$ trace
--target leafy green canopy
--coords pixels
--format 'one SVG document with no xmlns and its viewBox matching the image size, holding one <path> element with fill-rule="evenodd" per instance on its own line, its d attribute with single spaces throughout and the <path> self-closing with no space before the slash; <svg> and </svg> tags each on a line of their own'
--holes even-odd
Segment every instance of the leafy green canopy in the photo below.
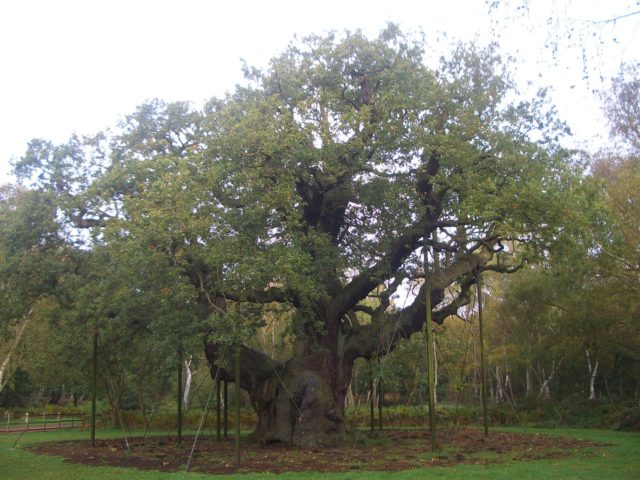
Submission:
<svg viewBox="0 0 640 480">
<path fill-rule="evenodd" d="M 0 189 L 0 302 L 2 303 L 1 324 L 5 326 L 16 323 L 42 296 L 62 294 L 64 287 L 64 277 L 71 274 L 74 268 L 72 252 L 67 249 L 63 241 L 59 226 L 55 220 L 55 206 L 50 195 L 38 192 L 28 191 L 17 187 L 5 186 Z"/>
<path fill-rule="evenodd" d="M 359 32 L 308 38 L 273 59 L 265 71 L 246 67 L 246 83 L 222 98 L 213 98 L 200 113 L 183 103 L 149 102 L 127 118 L 116 136 L 99 135 L 77 149 L 57 147 L 35 140 L 15 171 L 56 194 L 74 226 L 95 228 L 91 249 L 111 251 L 128 276 L 131 291 L 150 294 L 149 304 L 158 307 L 163 291 L 171 300 L 171 310 L 224 313 L 229 302 L 260 305 L 277 302 L 301 312 L 306 332 L 331 330 L 376 287 L 387 285 L 377 314 L 389 307 L 389 297 L 404 281 L 422 278 L 419 256 L 425 234 L 431 247 L 443 257 L 433 285 L 434 306 L 444 300 L 438 322 L 457 308 L 452 296 L 464 303 L 474 270 L 512 271 L 525 260 L 543 252 L 564 233 L 562 225 L 573 217 L 581 183 L 569 155 L 556 142 L 567 129 L 557 121 L 542 92 L 530 102 L 521 101 L 495 49 L 461 46 L 433 72 L 424 66 L 425 43 L 405 35 L 391 24 L 373 41 Z M 420 299 L 406 309 L 407 318 L 418 317 Z"/>
</svg>

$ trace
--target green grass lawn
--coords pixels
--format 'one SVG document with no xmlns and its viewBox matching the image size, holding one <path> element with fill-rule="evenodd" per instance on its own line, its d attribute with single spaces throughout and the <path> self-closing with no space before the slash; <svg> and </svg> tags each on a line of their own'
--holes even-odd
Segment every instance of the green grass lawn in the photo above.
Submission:
<svg viewBox="0 0 640 480">
<path fill-rule="evenodd" d="M 393 478 L 404 479 L 425 478 L 448 479 L 538 479 L 542 478 L 563 479 L 602 479 L 604 475 L 607 480 L 640 478 L 640 434 L 595 430 L 561 429 L 513 429 L 530 433 L 538 432 L 609 443 L 610 447 L 601 447 L 580 450 L 571 457 L 561 459 L 503 463 L 495 465 L 463 465 L 456 467 L 439 467 L 393 473 Z M 37 442 L 88 438 L 89 434 L 86 430 L 24 434 L 20 439 L 18 446 L 13 448 L 18 434 L 0 435 L 0 480 L 31 480 L 35 479 L 52 480 L 80 479 L 84 480 L 121 479 L 142 480 L 155 479 L 164 480 L 186 478 L 182 472 L 168 473 L 111 467 L 90 467 L 64 463 L 60 458 L 32 454 L 23 446 Z M 302 478 L 312 480 L 328 478 L 333 479 L 389 479 L 389 473 L 348 472 L 336 474 L 319 473 L 311 474 L 292 473 L 277 475 L 278 478 L 287 479 Z M 246 480 L 253 480 L 277 477 L 271 474 L 250 474 L 215 476 L 189 473 L 187 479 L 219 479 L 234 478 Z M 98 438 L 119 437 L 122 433 L 117 430 L 98 431 Z"/>
</svg>

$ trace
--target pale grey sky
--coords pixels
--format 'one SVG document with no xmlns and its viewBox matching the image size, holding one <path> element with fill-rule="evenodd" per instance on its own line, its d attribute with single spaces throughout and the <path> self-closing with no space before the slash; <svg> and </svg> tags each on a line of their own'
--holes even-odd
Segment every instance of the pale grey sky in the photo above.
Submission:
<svg viewBox="0 0 640 480">
<path fill-rule="evenodd" d="M 198 105 L 212 96 L 225 93 L 241 80 L 241 58 L 254 65 L 265 66 L 270 57 L 283 50 L 295 35 L 360 28 L 369 35 L 376 35 L 389 20 L 400 24 L 404 30 L 423 30 L 433 45 L 433 59 L 445 52 L 445 44 L 460 39 L 482 42 L 499 41 L 507 53 L 517 57 L 516 77 L 524 88 L 529 80 L 533 87 L 552 85 L 552 98 L 576 135 L 576 142 L 606 143 L 606 131 L 598 103 L 591 90 L 602 87 L 598 76 L 610 77 L 616 73 L 621 61 L 637 62 L 640 51 L 640 15 L 608 23 L 593 23 L 639 9 L 638 0 L 557 0 L 515 1 L 491 24 L 484 0 L 433 1 L 405 0 L 244 1 L 166 0 L 9 0 L 0 4 L 0 183 L 8 182 L 9 160 L 24 153 L 27 141 L 36 136 L 63 143 L 72 133 L 88 134 L 117 124 L 118 120 L 147 99 L 157 97 L 167 101 L 189 100 Z M 586 66 L 590 81 L 584 81 L 583 48 L 588 60 Z M 559 39 L 557 53 L 544 47 Z M 446 39 L 435 42 L 438 32 L 446 32 Z M 516 10 L 517 4 L 532 4 L 525 10 Z M 571 41 L 565 42 L 569 29 L 574 28 Z M 505 11 L 516 15 L 506 19 Z M 548 16 L 557 19 L 549 25 Z"/>
</svg>

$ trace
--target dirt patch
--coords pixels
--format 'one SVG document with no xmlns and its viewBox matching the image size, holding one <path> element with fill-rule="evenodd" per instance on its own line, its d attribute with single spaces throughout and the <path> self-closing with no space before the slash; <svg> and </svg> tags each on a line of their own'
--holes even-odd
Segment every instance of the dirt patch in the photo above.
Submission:
<svg viewBox="0 0 640 480">
<path fill-rule="evenodd" d="M 438 432 L 438 440 L 441 450 L 431 453 L 428 432 L 419 430 L 390 430 L 366 436 L 362 434 L 354 445 L 340 448 L 306 449 L 287 447 L 280 444 L 261 445 L 245 442 L 241 444 L 241 467 L 237 471 L 234 467 L 234 443 L 232 439 L 218 442 L 210 438 L 200 438 L 194 455 L 189 466 L 189 471 L 217 474 L 240 472 L 270 472 L 274 473 L 314 471 L 318 472 L 373 471 L 396 471 L 431 466 L 450 466 L 462 464 L 478 464 L 499 463 L 511 460 L 523 461 L 537 459 L 566 457 L 578 450 L 605 444 L 556 436 L 502 432 L 492 432 L 487 440 L 480 429 L 455 429 Z M 93 448 L 89 441 L 73 441 L 37 444 L 28 448 L 36 453 L 63 457 L 68 462 L 97 466 L 106 465 L 165 471 L 184 470 L 193 444 L 193 437 L 185 437 L 180 445 L 171 437 L 150 437 L 145 440 L 138 438 L 130 439 L 127 448 L 123 439 L 98 440 Z"/>
</svg>

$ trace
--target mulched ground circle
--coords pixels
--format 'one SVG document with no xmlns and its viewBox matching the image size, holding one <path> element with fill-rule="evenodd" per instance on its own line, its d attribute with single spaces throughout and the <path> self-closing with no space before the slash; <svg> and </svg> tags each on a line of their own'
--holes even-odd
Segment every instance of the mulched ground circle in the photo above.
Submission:
<svg viewBox="0 0 640 480">
<path fill-rule="evenodd" d="M 359 436 L 367 439 L 350 446 L 337 448 L 305 449 L 287 447 L 280 444 L 259 445 L 246 442 L 242 444 L 240 470 L 233 467 L 233 439 L 218 442 L 214 439 L 201 437 L 198 441 L 196 452 L 190 463 L 189 471 L 217 474 L 240 472 L 339 472 L 363 470 L 372 471 L 395 471 L 432 466 L 499 463 L 511 460 L 528 460 L 566 457 L 578 451 L 606 445 L 600 443 L 550 435 L 503 432 L 492 432 L 486 440 L 481 429 L 447 429 L 438 433 L 439 452 L 431 452 L 428 432 L 421 430 L 390 430 Z M 193 442 L 193 437 L 184 437 L 183 442 L 176 446 L 175 437 L 130 438 L 128 451 L 123 439 L 97 440 L 96 447 L 92 447 L 90 441 L 73 441 L 41 443 L 28 448 L 36 453 L 63 457 L 67 462 L 96 466 L 117 466 L 151 470 L 170 471 L 184 470 Z"/>
</svg>

